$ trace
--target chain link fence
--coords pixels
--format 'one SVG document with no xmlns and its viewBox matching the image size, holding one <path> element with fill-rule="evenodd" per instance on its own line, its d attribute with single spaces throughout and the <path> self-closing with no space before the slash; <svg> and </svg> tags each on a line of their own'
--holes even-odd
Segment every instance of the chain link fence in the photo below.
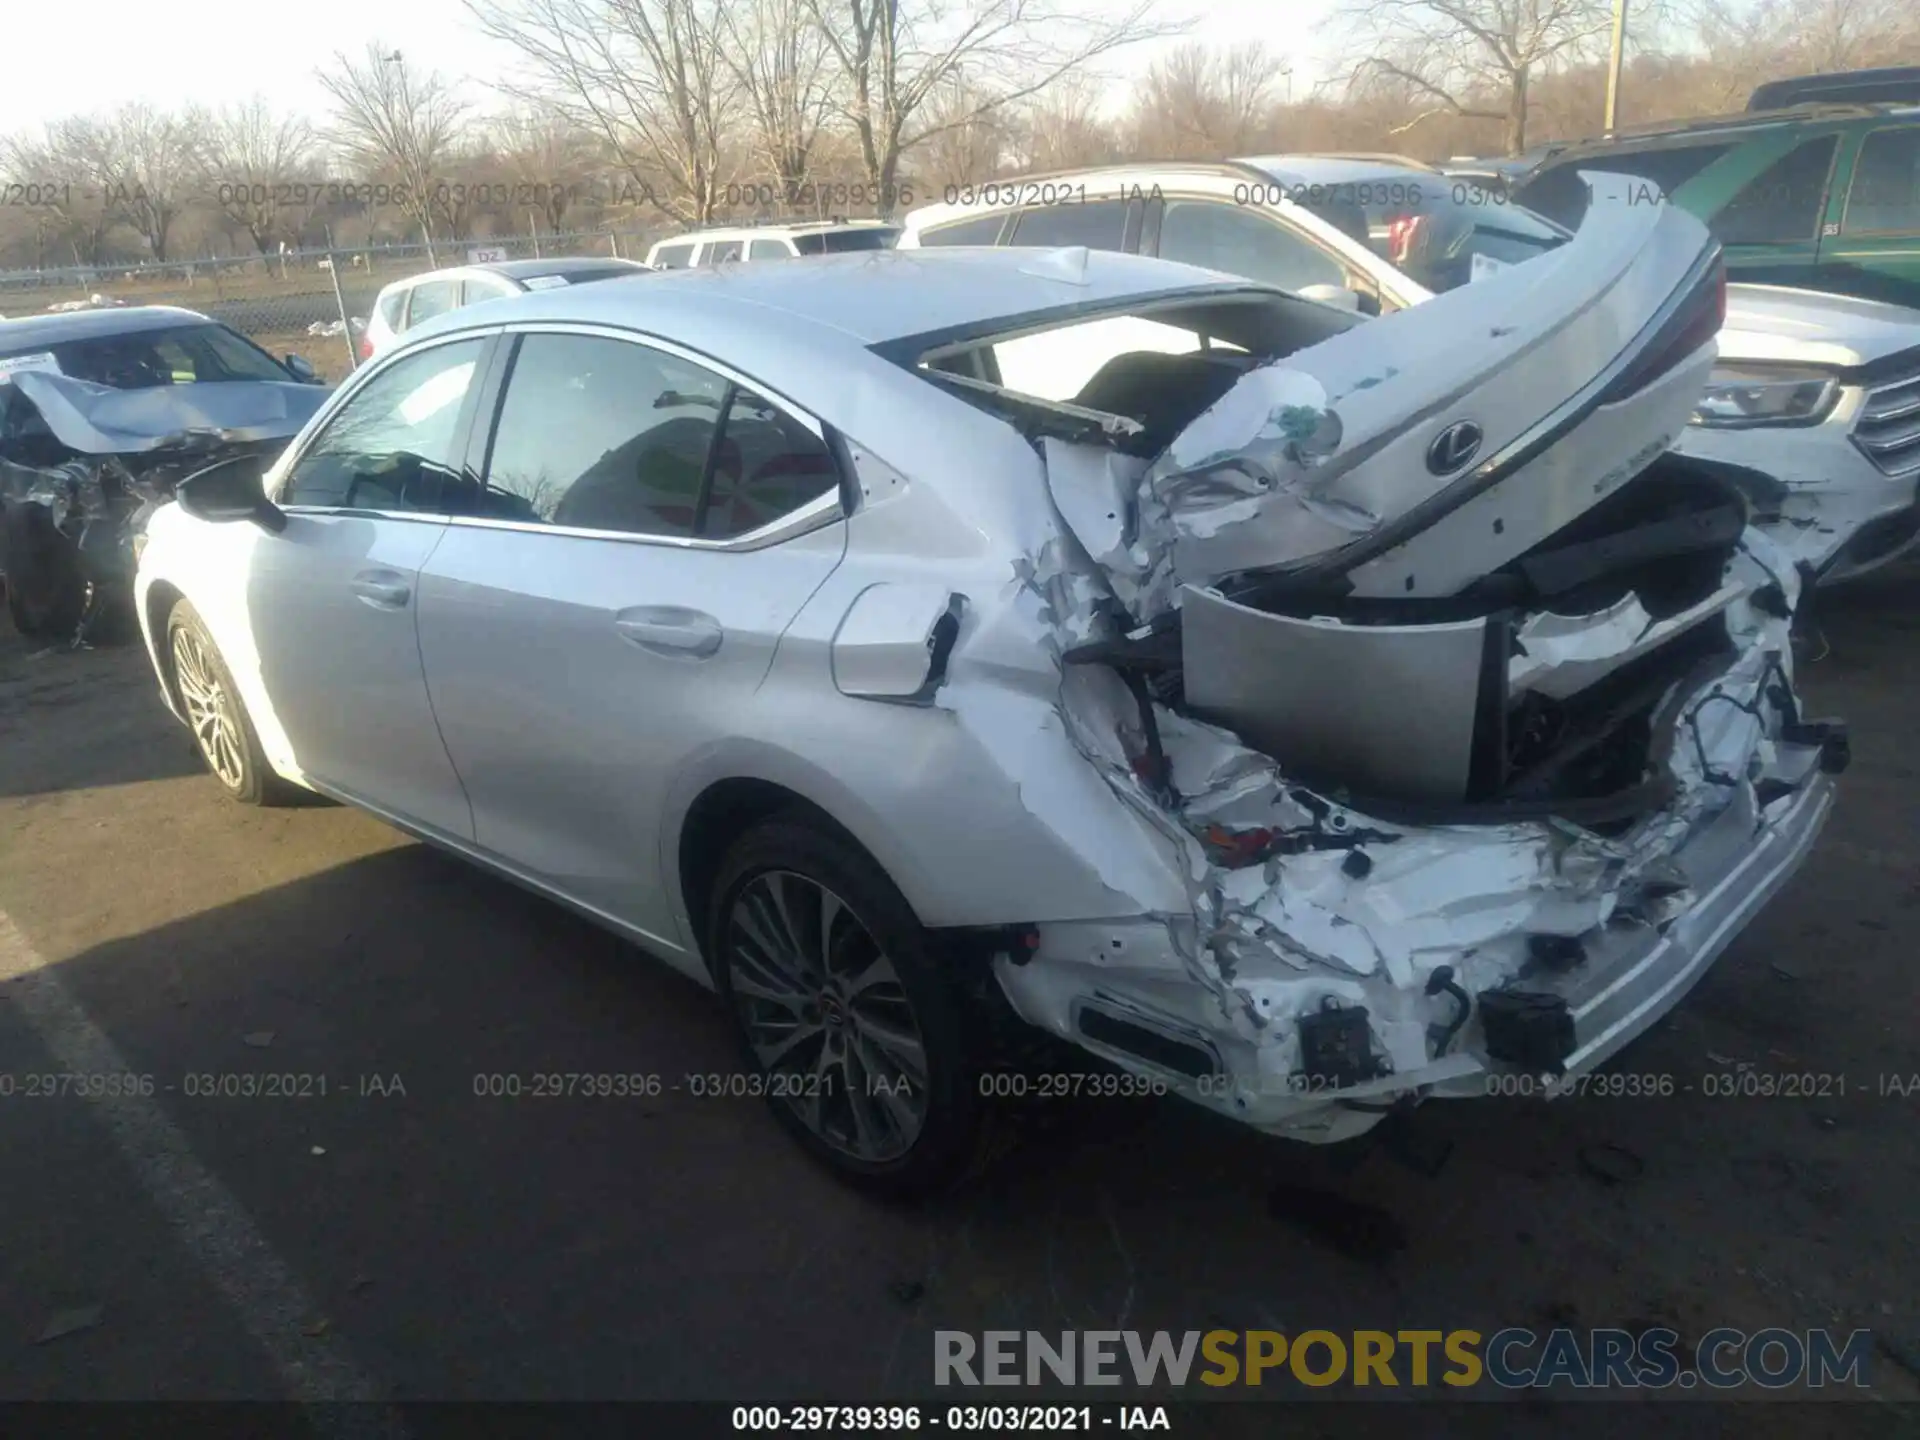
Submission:
<svg viewBox="0 0 1920 1440">
<path fill-rule="evenodd" d="M 261 256 L 119 266 L 0 272 L 0 317 L 14 318 L 115 305 L 171 305 L 193 310 L 226 324 L 278 356 L 298 353 L 329 381 L 339 382 L 353 369 L 358 339 L 380 289 L 393 281 L 434 269 L 483 261 L 569 256 L 617 256 L 642 260 L 658 234 L 635 231 L 598 231 L 500 237 L 477 240 L 292 250 Z"/>
</svg>

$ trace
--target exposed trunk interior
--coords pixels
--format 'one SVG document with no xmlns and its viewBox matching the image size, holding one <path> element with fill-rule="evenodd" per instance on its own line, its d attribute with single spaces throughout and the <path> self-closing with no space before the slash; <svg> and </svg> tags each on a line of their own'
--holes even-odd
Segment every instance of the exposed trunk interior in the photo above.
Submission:
<svg viewBox="0 0 1920 1440">
<path fill-rule="evenodd" d="M 1554 814 L 1603 831 L 1624 825 L 1669 800 L 1673 786 L 1665 761 L 1674 726 L 1659 710 L 1682 681 L 1725 665 L 1733 650 L 1726 625 L 1724 575 L 1746 525 L 1748 505 L 1736 487 L 1679 457 L 1668 454 L 1591 511 L 1460 594 L 1440 599 L 1387 600 L 1301 593 L 1282 576 L 1247 577 L 1189 597 L 1175 624 L 1152 637 L 1076 650 L 1070 660 L 1114 664 L 1141 693 L 1179 712 L 1226 726 L 1302 780 L 1384 819 L 1413 823 L 1491 823 Z M 1528 651 L 1529 622 L 1545 616 L 1557 641 L 1574 637 L 1568 665 Z M 1783 612 L 1785 593 L 1769 586 Z"/>
</svg>

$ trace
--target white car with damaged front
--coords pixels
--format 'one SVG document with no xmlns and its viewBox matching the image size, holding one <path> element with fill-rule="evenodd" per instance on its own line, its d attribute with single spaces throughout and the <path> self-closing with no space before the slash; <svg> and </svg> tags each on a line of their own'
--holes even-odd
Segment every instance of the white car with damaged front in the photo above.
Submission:
<svg viewBox="0 0 1920 1440">
<path fill-rule="evenodd" d="M 351 380 L 262 479 L 235 465 L 194 478 L 149 527 L 138 605 L 164 696 L 237 799 L 303 786 L 355 804 L 592 916 L 720 992 L 777 1115 L 810 1150 L 849 1176 L 904 1191 L 938 1185 L 968 1157 L 1000 1039 L 1051 1031 L 1137 1078 L 1269 1131 L 1334 1141 L 1428 1095 L 1482 1094 L 1493 1071 L 1581 1074 L 1664 1014 L 1807 853 L 1828 809 L 1845 733 L 1797 714 L 1787 633 L 1796 579 L 1726 491 L 1664 456 L 1712 366 L 1721 274 L 1705 232 L 1679 212 L 1599 204 L 1574 242 L 1538 262 L 1375 323 L 1253 283 L 1134 256 L 1081 252 L 885 252 L 529 295 L 448 315 Z M 1184 330 L 1187 353 L 1123 349 L 1063 404 L 1016 393 L 998 372 L 1001 346 L 1088 325 L 1113 336 Z"/>
</svg>

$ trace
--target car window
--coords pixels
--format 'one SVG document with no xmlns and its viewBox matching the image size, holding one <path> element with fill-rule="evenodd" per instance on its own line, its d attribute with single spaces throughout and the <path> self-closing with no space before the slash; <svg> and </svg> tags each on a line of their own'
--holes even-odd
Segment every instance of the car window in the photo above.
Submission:
<svg viewBox="0 0 1920 1440">
<path fill-rule="evenodd" d="M 795 258 L 792 252 L 784 241 L 776 239 L 755 239 L 749 245 L 747 259 L 752 260 L 782 260 Z"/>
<path fill-rule="evenodd" d="M 1629 175 L 1649 180 L 1667 196 L 1733 149 L 1731 141 L 1582 156 L 1539 174 L 1513 192 L 1512 198 L 1524 207 L 1564 227 L 1577 230 L 1586 210 L 1589 196 L 1578 172 L 1584 170 Z"/>
<path fill-rule="evenodd" d="M 1094 375 L 1118 356 L 1143 352 L 1166 354 L 1190 353 L 1201 348 L 1201 337 L 1193 330 L 1139 316 L 1123 316 L 1064 325 L 993 345 L 991 350 L 1003 387 L 1047 401 L 1069 402 L 1075 399 Z"/>
<path fill-rule="evenodd" d="M 397 331 L 403 327 L 402 313 L 407 296 L 406 288 L 397 288 L 381 294 L 376 305 L 379 315 L 389 329 Z"/>
<path fill-rule="evenodd" d="M 394 362 L 350 396 L 283 478 L 278 495 L 283 504 L 402 511 L 435 511 L 440 505 L 442 484 L 458 461 L 463 409 L 485 344 L 480 338 L 432 346 Z"/>
<path fill-rule="evenodd" d="M 428 320 L 457 308 L 456 282 L 447 280 L 425 282 L 412 287 L 407 314 L 407 328 L 412 328 Z"/>
<path fill-rule="evenodd" d="M 650 263 L 661 269 L 687 268 L 690 262 L 694 247 L 691 243 L 665 246 L 655 251 Z"/>
<path fill-rule="evenodd" d="M 72 377 L 124 390 L 197 382 L 246 381 L 291 382 L 292 376 L 269 355 L 222 324 L 203 322 L 174 327 L 72 341 L 50 347 L 58 371 Z"/>
<path fill-rule="evenodd" d="M 1863 141 L 1855 167 L 1842 228 L 1847 234 L 1867 234 L 1881 232 L 1912 233 L 1920 231 L 1920 126 L 1872 131 Z"/>
<path fill-rule="evenodd" d="M 842 253 L 889 249 L 894 247 L 900 233 L 899 227 L 879 226 L 863 226 L 854 229 L 817 232 L 795 236 L 793 244 L 801 255 L 816 255 L 826 253 Z"/>
<path fill-rule="evenodd" d="M 1826 197 L 1826 188 L 1838 137 L 1827 136 L 1800 145 L 1781 157 L 1734 195 L 1709 226 L 1724 244 L 1767 244 L 1815 239 Z"/>
<path fill-rule="evenodd" d="M 1002 214 L 993 214 L 932 227 L 918 232 L 919 244 L 923 246 L 958 246 L 991 245 L 996 243 L 1006 216 Z"/>
<path fill-rule="evenodd" d="M 1127 206 L 1123 199 L 1074 204 L 1038 206 L 1020 212 L 1010 243 L 1016 246 L 1077 246 L 1116 251 L 1123 248 Z"/>
<path fill-rule="evenodd" d="M 710 491 L 701 514 L 697 533 L 706 538 L 726 539 L 758 530 L 837 487 L 839 478 L 830 450 L 818 435 L 763 397 L 743 389 L 735 389 L 715 456 Z"/>
<path fill-rule="evenodd" d="M 739 239 L 709 242 L 700 262 L 703 267 L 741 259 L 742 243 Z"/>
<path fill-rule="evenodd" d="M 514 293 L 513 288 L 497 281 L 473 277 L 462 281 L 458 302 L 455 309 Z"/>
<path fill-rule="evenodd" d="M 1317 284 L 1346 285 L 1344 266 L 1300 235 L 1244 207 L 1214 201 L 1170 200 L 1166 205 L 1160 231 L 1159 252 L 1160 257 L 1242 276 L 1295 291 Z"/>
<path fill-rule="evenodd" d="M 699 490 L 725 399 L 728 382 L 702 366 L 636 343 L 589 336 L 534 334 L 523 339 L 508 378 L 477 513 L 496 518 L 647 535 L 692 536 Z"/>
</svg>

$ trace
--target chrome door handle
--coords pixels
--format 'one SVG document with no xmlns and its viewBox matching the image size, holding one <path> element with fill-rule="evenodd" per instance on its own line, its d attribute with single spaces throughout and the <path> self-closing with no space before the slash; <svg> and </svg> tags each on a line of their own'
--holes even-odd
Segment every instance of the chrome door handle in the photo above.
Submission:
<svg viewBox="0 0 1920 1440">
<path fill-rule="evenodd" d="M 359 572 L 353 578 L 349 586 L 362 601 L 375 608 L 393 610 L 405 608 L 410 600 L 411 587 L 406 578 L 399 573 L 391 570 L 377 569 Z"/>
<path fill-rule="evenodd" d="M 679 607 L 651 606 L 630 608 L 615 615 L 614 626 L 623 639 L 648 652 L 676 657 L 709 658 L 721 648 L 723 631 L 717 620 L 705 613 Z"/>
</svg>

